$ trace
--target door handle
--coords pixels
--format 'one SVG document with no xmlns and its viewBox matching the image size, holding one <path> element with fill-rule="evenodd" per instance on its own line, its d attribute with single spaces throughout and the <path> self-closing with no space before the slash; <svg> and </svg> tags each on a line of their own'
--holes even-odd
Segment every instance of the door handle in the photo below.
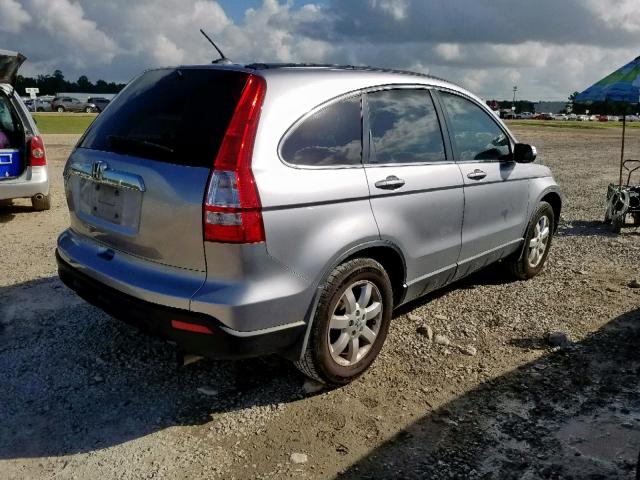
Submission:
<svg viewBox="0 0 640 480">
<path fill-rule="evenodd" d="M 397 189 L 401 187 L 405 184 L 405 181 L 393 175 L 389 175 L 386 179 L 375 182 L 375 187 L 386 190 L 393 190 Z"/>
<path fill-rule="evenodd" d="M 487 174 L 483 171 L 479 169 L 475 169 L 474 171 L 467 174 L 468 179 L 479 180 L 485 178 Z"/>
</svg>

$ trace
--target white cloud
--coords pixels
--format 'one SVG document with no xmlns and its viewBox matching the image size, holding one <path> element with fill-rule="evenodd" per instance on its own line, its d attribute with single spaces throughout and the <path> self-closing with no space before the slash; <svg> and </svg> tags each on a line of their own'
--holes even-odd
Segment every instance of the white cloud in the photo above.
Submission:
<svg viewBox="0 0 640 480">
<path fill-rule="evenodd" d="M 79 67 L 85 67 L 92 57 L 105 62 L 111 61 L 117 52 L 117 43 L 99 29 L 96 21 L 87 19 L 81 5 L 67 0 L 32 0 L 34 11 L 34 17 L 39 25 L 48 33 L 65 45 L 69 49 L 67 53 Z"/>
<path fill-rule="evenodd" d="M 0 0 L 0 32 L 19 33 L 24 25 L 31 21 L 31 17 L 23 8 L 19 3 L 14 0 Z"/>
<path fill-rule="evenodd" d="M 407 9 L 409 5 L 409 0 L 370 0 L 371 6 L 374 8 L 378 8 L 383 11 L 389 14 L 397 21 L 404 20 L 407 15 Z"/>
<path fill-rule="evenodd" d="M 199 33 L 201 27 L 210 33 L 228 57 L 239 62 L 305 62 L 361 64 L 426 72 L 463 84 L 483 97 L 510 98 L 513 84 L 517 82 L 521 98 L 542 99 L 563 99 L 574 90 L 581 90 L 636 56 L 640 38 L 640 17 L 636 13 L 638 0 L 494 0 L 487 2 L 472 0 L 300 0 L 263 0 L 259 6 L 232 18 L 228 8 L 233 0 L 0 0 L 0 47 L 24 52 L 29 59 L 21 71 L 27 75 L 50 73 L 57 67 L 70 79 L 86 73 L 91 79 L 126 81 L 144 69 L 163 65 L 211 62 L 218 55 Z"/>
</svg>

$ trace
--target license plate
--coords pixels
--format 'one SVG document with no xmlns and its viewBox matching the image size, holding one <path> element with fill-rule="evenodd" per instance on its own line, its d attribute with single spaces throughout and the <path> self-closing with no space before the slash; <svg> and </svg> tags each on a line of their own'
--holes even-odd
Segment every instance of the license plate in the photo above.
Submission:
<svg viewBox="0 0 640 480">
<path fill-rule="evenodd" d="M 95 184 L 94 186 L 92 203 L 93 215 L 97 217 L 118 225 L 122 224 L 122 205 L 121 190 L 104 184 Z"/>
<path fill-rule="evenodd" d="M 74 189 L 80 195 L 73 194 L 74 198 L 79 199 L 78 208 L 86 222 L 105 227 L 111 225 L 123 234 L 134 234 L 138 231 L 142 198 L 142 192 L 125 188 L 120 188 L 102 183 L 95 182 L 90 179 L 74 176 L 73 181 L 76 185 Z"/>
</svg>

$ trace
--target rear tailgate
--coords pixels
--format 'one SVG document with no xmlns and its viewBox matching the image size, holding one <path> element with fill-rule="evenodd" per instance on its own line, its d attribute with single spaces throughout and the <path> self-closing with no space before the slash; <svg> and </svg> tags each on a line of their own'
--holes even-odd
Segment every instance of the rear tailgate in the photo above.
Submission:
<svg viewBox="0 0 640 480">
<path fill-rule="evenodd" d="M 199 271 L 206 271 L 202 221 L 202 204 L 210 170 L 246 79 L 245 73 L 228 70 L 190 67 L 148 71 L 131 83 L 94 122 L 69 159 L 65 170 L 66 190 L 71 216 L 71 227 L 75 232 L 114 249 L 161 264 Z"/>
</svg>

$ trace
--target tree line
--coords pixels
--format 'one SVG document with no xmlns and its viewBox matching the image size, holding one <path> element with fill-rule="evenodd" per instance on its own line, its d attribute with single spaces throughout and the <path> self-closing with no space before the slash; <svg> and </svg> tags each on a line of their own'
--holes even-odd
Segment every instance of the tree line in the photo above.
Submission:
<svg viewBox="0 0 640 480">
<path fill-rule="evenodd" d="M 37 87 L 39 90 L 39 95 L 54 95 L 60 92 L 77 92 L 97 94 L 115 94 L 122 90 L 126 84 L 122 83 L 109 82 L 99 79 L 94 83 L 89 80 L 87 76 L 82 75 L 75 81 L 68 81 L 60 70 L 55 70 L 52 75 L 39 75 L 35 78 L 18 75 L 15 87 L 19 95 L 25 95 L 25 88 L 32 87 Z"/>
</svg>

